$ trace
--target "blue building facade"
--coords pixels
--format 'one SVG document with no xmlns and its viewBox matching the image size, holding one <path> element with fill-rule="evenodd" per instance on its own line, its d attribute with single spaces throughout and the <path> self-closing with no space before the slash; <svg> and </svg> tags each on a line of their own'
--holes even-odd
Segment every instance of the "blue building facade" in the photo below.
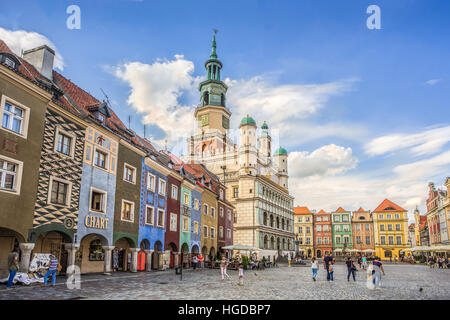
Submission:
<svg viewBox="0 0 450 320">
<path fill-rule="evenodd" d="M 194 188 L 191 193 L 192 197 L 193 204 L 191 214 L 191 225 L 190 248 L 190 253 L 200 253 L 201 243 L 201 219 L 202 197 L 202 193 Z"/>
<path fill-rule="evenodd" d="M 154 250 L 155 252 L 164 250 L 165 228 L 166 228 L 165 224 L 167 211 L 168 181 L 167 176 L 151 167 L 151 160 L 147 157 L 143 159 L 142 165 L 140 207 L 139 228 L 139 234 L 138 238 L 139 244 L 147 249 Z"/>
</svg>

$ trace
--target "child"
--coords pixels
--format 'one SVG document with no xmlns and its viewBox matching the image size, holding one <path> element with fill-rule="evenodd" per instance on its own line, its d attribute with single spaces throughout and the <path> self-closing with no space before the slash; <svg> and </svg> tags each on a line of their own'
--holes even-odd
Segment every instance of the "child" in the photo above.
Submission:
<svg viewBox="0 0 450 320">
<path fill-rule="evenodd" d="M 334 261 L 331 261 L 329 265 L 330 281 L 331 282 L 335 281 L 334 280 L 333 276 L 334 272 Z"/>
<path fill-rule="evenodd" d="M 313 275 L 313 281 L 316 281 L 316 279 L 318 268 L 319 267 L 318 262 L 315 258 L 314 256 L 311 261 L 311 267 Z"/>
<path fill-rule="evenodd" d="M 239 281 L 238 285 L 243 286 L 244 269 L 244 265 L 241 263 L 239 266 Z"/>
</svg>

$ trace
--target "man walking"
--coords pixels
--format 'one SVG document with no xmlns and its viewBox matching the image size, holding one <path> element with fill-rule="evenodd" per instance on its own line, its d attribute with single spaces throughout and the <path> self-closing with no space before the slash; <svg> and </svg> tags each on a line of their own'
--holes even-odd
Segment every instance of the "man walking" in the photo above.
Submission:
<svg viewBox="0 0 450 320">
<path fill-rule="evenodd" d="M 193 266 L 194 271 L 195 270 L 197 266 L 198 260 L 197 255 L 194 255 L 192 262 Z"/>
<path fill-rule="evenodd" d="M 50 261 L 49 268 L 47 272 L 44 277 L 44 285 L 42 286 L 47 286 L 48 278 L 50 276 L 52 276 L 52 286 L 55 286 L 56 278 L 56 272 L 58 268 L 58 262 L 57 258 L 53 255 L 50 255 Z"/>
<path fill-rule="evenodd" d="M 356 268 L 352 259 L 350 258 L 352 257 L 348 257 L 346 262 L 347 270 L 347 280 L 349 283 L 350 279 L 350 275 L 354 276 L 353 277 L 353 280 L 356 281 L 355 276 L 355 272 Z"/>
<path fill-rule="evenodd" d="M 381 262 L 377 256 L 374 258 L 373 265 L 373 283 L 376 289 L 381 287 L 381 272 L 385 275 L 384 269 Z"/>
<path fill-rule="evenodd" d="M 328 253 L 325 257 L 323 263 L 324 261 L 324 268 L 326 269 L 327 273 L 327 281 L 330 281 L 330 275 L 329 266 L 333 260 L 331 253 Z"/>
<path fill-rule="evenodd" d="M 16 249 L 9 253 L 8 256 L 8 264 L 9 276 L 7 284 L 7 289 L 9 289 L 13 288 L 13 281 L 19 268 L 19 256 L 16 250 Z"/>
</svg>

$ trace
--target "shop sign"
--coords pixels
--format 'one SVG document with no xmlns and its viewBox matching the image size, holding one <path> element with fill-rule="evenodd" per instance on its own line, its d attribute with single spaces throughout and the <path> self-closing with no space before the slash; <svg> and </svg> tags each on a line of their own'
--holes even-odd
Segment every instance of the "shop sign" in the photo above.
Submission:
<svg viewBox="0 0 450 320">
<path fill-rule="evenodd" d="M 86 216 L 85 219 L 85 226 L 89 228 L 104 229 L 105 231 L 108 227 L 108 225 L 109 219 L 107 218 L 92 216 Z"/>
</svg>

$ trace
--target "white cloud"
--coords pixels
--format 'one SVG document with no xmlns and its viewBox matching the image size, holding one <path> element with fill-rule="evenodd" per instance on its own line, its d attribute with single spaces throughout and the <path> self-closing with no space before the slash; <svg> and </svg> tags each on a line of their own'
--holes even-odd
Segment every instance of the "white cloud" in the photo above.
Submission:
<svg viewBox="0 0 450 320">
<path fill-rule="evenodd" d="M 114 70 L 114 75 L 126 82 L 132 88 L 127 102 L 139 113 L 144 114 L 143 121 L 145 124 L 156 125 L 167 135 L 162 139 L 156 140 L 157 143 L 162 144 L 166 138 L 170 145 L 177 142 L 185 144 L 185 140 L 191 133 L 194 122 L 193 112 L 194 110 L 192 105 L 184 105 L 180 103 L 181 97 L 194 89 L 200 80 L 192 76 L 194 65 L 191 61 L 186 60 L 182 55 L 175 55 L 174 60 L 159 59 L 152 64 L 146 64 L 138 62 L 130 62 L 117 66 Z"/>
<path fill-rule="evenodd" d="M 45 36 L 35 32 L 30 32 L 22 30 L 13 31 L 5 29 L 0 27 L 0 39 L 4 41 L 13 52 L 19 56 L 21 56 L 21 52 L 30 49 L 43 45 L 47 45 L 55 51 L 54 67 L 63 70 L 64 66 L 64 62 L 63 58 L 59 52 L 54 44 L 47 38 Z"/>
<path fill-rule="evenodd" d="M 425 84 L 431 86 L 435 85 L 436 84 L 442 80 L 443 79 L 433 79 L 426 81 Z"/>
<path fill-rule="evenodd" d="M 331 145 L 327 145 L 315 150 L 310 153 L 305 151 L 303 152 L 291 152 L 289 155 L 289 165 L 290 175 L 294 177 L 299 177 L 320 176 L 341 174 L 356 167 L 358 160 L 352 156 L 352 149 L 332 144 Z"/>
<path fill-rule="evenodd" d="M 372 156 L 398 151 L 409 148 L 411 153 L 415 155 L 422 155 L 434 153 L 441 151 L 442 147 L 450 141 L 450 126 L 446 126 L 425 130 L 421 132 L 412 134 L 393 134 L 379 137 L 372 140 L 365 146 L 365 152 Z"/>
</svg>

